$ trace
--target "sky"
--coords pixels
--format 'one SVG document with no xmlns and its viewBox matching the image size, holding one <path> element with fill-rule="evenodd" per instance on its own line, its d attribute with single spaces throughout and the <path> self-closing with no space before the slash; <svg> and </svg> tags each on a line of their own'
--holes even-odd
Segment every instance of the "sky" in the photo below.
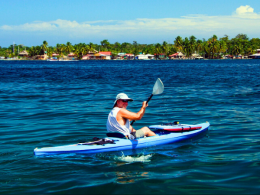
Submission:
<svg viewBox="0 0 260 195">
<path fill-rule="evenodd" d="M 99 45 L 102 40 L 107 39 L 110 43 L 121 42 L 119 43 L 136 41 L 141 44 L 162 43 L 164 40 L 171 44 L 177 36 L 186 37 L 193 35 L 199 39 L 207 39 L 215 35 L 222 37 L 227 34 L 231 39 L 240 33 L 247 34 L 249 38 L 260 38 L 260 0 L 239 0 L 233 1 L 221 0 L 215 1 L 195 0 L 184 0 L 180 1 L 172 0 L 134 0 L 130 1 L 114 0 L 101 0 L 97 1 L 89 0 L 76 0 L 72 1 L 64 0 L 46 0 L 42 1 L 32 0 L 9 0 L 0 2 L 0 46 L 7 47 L 14 43 L 29 46 L 41 45 L 44 40 L 48 42 L 50 46 L 54 46 L 58 43 L 64 43 L 71 42 L 72 44 L 93 42 Z"/>
</svg>

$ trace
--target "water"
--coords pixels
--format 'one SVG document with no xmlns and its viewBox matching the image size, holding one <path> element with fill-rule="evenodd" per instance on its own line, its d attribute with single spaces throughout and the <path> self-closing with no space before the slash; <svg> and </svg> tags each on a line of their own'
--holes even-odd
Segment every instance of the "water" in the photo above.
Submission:
<svg viewBox="0 0 260 195">
<path fill-rule="evenodd" d="M 260 139 L 259 134 L 260 126 L 259 121 L 260 85 L 259 80 L 260 60 L 216 60 L 188 61 L 89 61 L 67 62 L 11 61 L 0 61 L 0 129 L 1 135 L 0 166 L 1 170 L 0 187 L 0 194 L 126 194 L 177 194 L 200 193 L 214 194 L 227 193 L 232 194 L 259 193 L 260 183 Z M 115 97 L 118 93 L 123 92 L 133 99 L 128 108 L 135 112 L 139 111 L 142 101 L 146 100 L 152 92 L 153 86 L 157 78 L 161 78 L 165 86 L 165 90 L 163 94 L 153 97 L 142 120 L 135 123 L 136 129 L 146 126 L 176 121 L 187 124 L 194 124 L 208 121 L 212 124 L 207 135 L 197 140 L 190 140 L 180 145 L 174 144 L 156 148 L 148 148 L 135 156 L 128 156 L 123 153 L 117 156 L 111 154 L 85 155 L 61 155 L 45 157 L 35 157 L 32 150 L 36 147 L 66 145 L 88 140 L 94 137 L 104 137 L 107 116 L 113 105 Z"/>
</svg>

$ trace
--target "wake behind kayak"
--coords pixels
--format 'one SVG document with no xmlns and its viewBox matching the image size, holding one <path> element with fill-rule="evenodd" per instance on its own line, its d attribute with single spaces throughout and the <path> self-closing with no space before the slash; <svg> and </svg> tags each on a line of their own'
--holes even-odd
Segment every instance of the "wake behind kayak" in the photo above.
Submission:
<svg viewBox="0 0 260 195">
<path fill-rule="evenodd" d="M 210 125 L 209 123 L 202 123 L 195 125 L 162 125 L 150 126 L 149 128 L 155 132 L 156 136 L 142 138 L 130 140 L 128 139 L 116 137 L 107 137 L 101 140 L 102 142 L 104 144 L 97 144 L 101 143 L 100 140 L 97 140 L 96 144 L 90 144 L 90 142 L 85 143 L 81 143 L 70 145 L 60 146 L 54 147 L 34 148 L 34 155 L 52 155 L 70 153 L 93 154 L 98 153 L 119 151 L 128 150 L 132 150 L 144 148 L 159 145 L 169 144 L 185 140 L 190 139 L 202 133 L 207 131 Z"/>
</svg>

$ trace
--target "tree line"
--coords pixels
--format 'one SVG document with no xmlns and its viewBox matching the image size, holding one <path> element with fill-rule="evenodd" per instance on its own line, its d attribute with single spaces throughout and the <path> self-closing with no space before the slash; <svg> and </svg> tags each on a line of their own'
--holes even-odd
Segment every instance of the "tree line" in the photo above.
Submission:
<svg viewBox="0 0 260 195">
<path fill-rule="evenodd" d="M 254 38 L 250 39 L 246 34 L 238 34 L 235 38 L 230 39 L 228 35 L 218 38 L 215 34 L 207 40 L 203 39 L 198 39 L 193 35 L 189 37 L 182 38 L 181 36 L 177 36 L 172 44 L 165 41 L 161 44 L 160 43 L 152 44 L 140 44 L 135 41 L 132 43 L 125 42 L 121 43 L 117 42 L 111 43 L 106 39 L 100 42 L 100 44 L 95 44 L 91 42 L 87 44 L 85 43 L 81 43 L 73 45 L 69 42 L 65 44 L 58 44 L 55 46 L 49 46 L 47 41 L 43 41 L 43 45 L 37 46 L 27 47 L 23 45 L 11 45 L 7 48 L 0 47 L 0 56 L 11 57 L 18 56 L 18 52 L 25 50 L 29 53 L 29 56 L 41 55 L 46 54 L 51 57 L 53 53 L 58 53 L 60 58 L 72 52 L 80 59 L 85 55 L 90 52 L 101 51 L 111 51 L 113 56 L 117 56 L 118 53 L 131 53 L 137 56 L 139 53 L 148 54 L 155 54 L 156 58 L 160 54 L 164 54 L 167 56 L 177 52 L 181 52 L 186 55 L 186 57 L 190 58 L 194 52 L 206 58 L 212 59 L 216 59 L 221 58 L 222 55 L 227 55 L 227 54 L 235 56 L 239 54 L 246 56 L 253 54 L 260 48 L 260 38 Z"/>
</svg>

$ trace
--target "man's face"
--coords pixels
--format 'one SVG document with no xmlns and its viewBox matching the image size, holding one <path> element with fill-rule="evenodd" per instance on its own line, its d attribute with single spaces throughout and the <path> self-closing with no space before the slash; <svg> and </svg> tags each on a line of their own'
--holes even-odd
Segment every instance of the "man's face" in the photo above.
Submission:
<svg viewBox="0 0 260 195">
<path fill-rule="evenodd" d="M 121 99 L 117 101 L 117 106 L 120 108 L 127 108 L 128 104 L 128 100 L 123 100 Z"/>
</svg>

